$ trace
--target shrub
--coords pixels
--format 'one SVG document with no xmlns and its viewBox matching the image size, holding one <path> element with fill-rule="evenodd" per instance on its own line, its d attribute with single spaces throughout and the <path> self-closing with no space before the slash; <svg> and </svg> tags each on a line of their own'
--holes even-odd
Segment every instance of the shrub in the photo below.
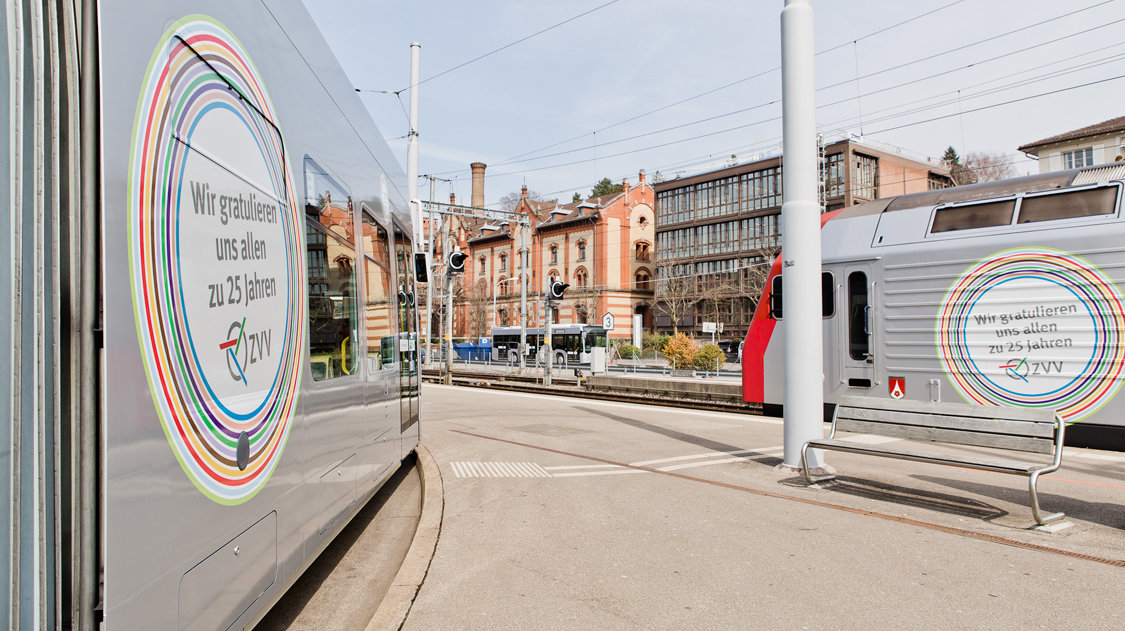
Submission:
<svg viewBox="0 0 1125 631">
<path fill-rule="evenodd" d="M 693 364 L 697 370 L 715 371 L 720 369 L 725 359 L 725 352 L 716 344 L 709 343 L 704 345 L 698 350 L 693 359 Z"/>
<path fill-rule="evenodd" d="M 672 367 L 682 369 L 689 369 L 693 364 L 694 357 L 699 347 L 698 343 L 691 338 L 682 333 L 678 333 L 666 342 L 662 350 L 664 357 Z"/>
<path fill-rule="evenodd" d="M 618 356 L 622 359 L 634 359 L 635 355 L 638 359 L 641 355 L 641 349 L 638 348 L 630 344 L 623 344 L 617 347 Z"/>
<path fill-rule="evenodd" d="M 659 334 L 645 333 L 642 340 L 642 347 L 645 349 L 652 349 L 657 352 L 662 351 L 665 345 L 669 340 L 671 336 Z"/>
</svg>

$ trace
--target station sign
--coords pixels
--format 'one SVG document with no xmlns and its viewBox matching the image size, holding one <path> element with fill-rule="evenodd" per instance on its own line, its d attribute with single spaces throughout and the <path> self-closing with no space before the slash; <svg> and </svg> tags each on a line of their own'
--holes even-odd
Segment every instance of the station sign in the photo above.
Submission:
<svg viewBox="0 0 1125 631">
<path fill-rule="evenodd" d="M 614 317 L 612 313 L 606 312 L 602 317 L 602 328 L 608 331 L 614 329 Z"/>
</svg>

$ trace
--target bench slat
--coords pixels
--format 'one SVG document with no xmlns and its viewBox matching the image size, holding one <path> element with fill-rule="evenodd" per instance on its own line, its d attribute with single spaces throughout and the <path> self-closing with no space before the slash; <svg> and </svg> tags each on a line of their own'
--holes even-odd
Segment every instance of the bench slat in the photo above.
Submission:
<svg viewBox="0 0 1125 631">
<path fill-rule="evenodd" d="M 962 466 L 1029 475 L 1033 470 L 1046 468 L 1048 464 L 1038 463 L 1029 463 L 989 458 L 969 458 L 962 454 L 950 454 L 931 452 L 902 450 L 891 447 L 833 439 L 819 439 L 808 442 L 810 447 L 828 449 L 868 455 L 882 456 L 954 466 Z"/>
<path fill-rule="evenodd" d="M 863 421 L 850 421 L 848 432 L 873 434 L 915 440 L 919 440 L 1023 451 L 1050 454 L 1054 453 L 1054 442 L 1043 439 L 959 431 L 959 430 Z M 838 425 L 837 430 L 844 431 Z"/>
<path fill-rule="evenodd" d="M 919 401 L 904 399 L 884 399 L 872 397 L 842 396 L 839 400 L 839 406 L 903 411 L 972 417 L 989 419 L 998 418 L 1029 421 L 1043 421 L 1050 422 L 1054 420 L 1054 410 L 1045 408 L 1032 408 L 997 406 L 981 406 L 962 403 Z"/>
<path fill-rule="evenodd" d="M 1053 439 L 1055 432 L 1055 422 L 1049 422 L 983 418 L 947 414 L 848 407 L 840 406 L 837 415 L 837 428 L 846 431 L 845 425 L 847 421 L 857 420 L 942 428 L 1009 435 L 1036 437 Z"/>
</svg>

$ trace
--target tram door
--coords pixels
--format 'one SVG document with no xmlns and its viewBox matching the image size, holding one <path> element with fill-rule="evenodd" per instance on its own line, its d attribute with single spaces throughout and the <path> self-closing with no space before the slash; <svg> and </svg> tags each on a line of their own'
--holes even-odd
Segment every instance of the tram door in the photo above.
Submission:
<svg viewBox="0 0 1125 631">
<path fill-rule="evenodd" d="M 413 269 L 413 246 L 407 231 L 396 225 L 394 241 L 398 291 L 398 345 L 400 373 L 400 395 L 402 452 L 410 450 L 418 441 L 419 387 L 417 329 L 418 320 Z"/>
<path fill-rule="evenodd" d="M 841 298 L 843 307 L 839 325 L 842 329 L 838 337 L 842 359 L 843 379 L 848 388 L 865 393 L 875 385 L 874 322 L 874 285 L 872 281 L 869 266 L 853 266 L 844 267 L 843 289 Z"/>
<path fill-rule="evenodd" d="M 397 294 L 391 266 L 391 243 L 387 229 L 378 223 L 369 209 L 365 205 L 361 212 L 362 228 L 362 246 L 364 261 L 363 325 L 367 331 L 365 401 L 367 423 L 365 437 L 368 446 L 373 452 L 370 475 L 377 477 L 399 458 L 397 424 L 392 415 L 398 408 L 398 372 L 395 345 Z"/>
</svg>

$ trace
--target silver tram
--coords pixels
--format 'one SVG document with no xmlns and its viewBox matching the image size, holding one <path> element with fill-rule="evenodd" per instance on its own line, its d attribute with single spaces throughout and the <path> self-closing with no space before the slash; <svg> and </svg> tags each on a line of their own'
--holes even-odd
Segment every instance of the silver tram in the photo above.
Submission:
<svg viewBox="0 0 1125 631">
<path fill-rule="evenodd" d="M 823 389 L 827 408 L 845 394 L 928 400 L 961 400 L 984 405 L 1056 408 L 1068 423 L 1067 443 L 1125 450 L 1125 398 L 1120 394 L 1125 368 L 1125 217 L 1121 216 L 1125 164 L 1119 163 L 880 199 L 830 213 L 822 224 L 822 306 L 824 345 Z M 744 399 L 774 407 L 784 401 L 781 294 L 785 290 L 776 260 L 745 340 L 743 356 Z M 821 378 L 810 375 L 807 387 L 821 387 Z"/>
<path fill-rule="evenodd" d="M 420 437 L 412 226 L 402 171 L 302 5 L 297 0 L 48 2 L 7 0 L 0 21 L 5 57 L 1 111 L 11 132 L 3 156 L 4 241 L 0 304 L 13 305 L 3 318 L 0 399 L 12 402 L 0 430 L 4 540 L 0 561 L 12 588 L 0 591 L 0 608 L 12 629 L 237 629 L 252 625 L 415 448 Z"/>
</svg>

